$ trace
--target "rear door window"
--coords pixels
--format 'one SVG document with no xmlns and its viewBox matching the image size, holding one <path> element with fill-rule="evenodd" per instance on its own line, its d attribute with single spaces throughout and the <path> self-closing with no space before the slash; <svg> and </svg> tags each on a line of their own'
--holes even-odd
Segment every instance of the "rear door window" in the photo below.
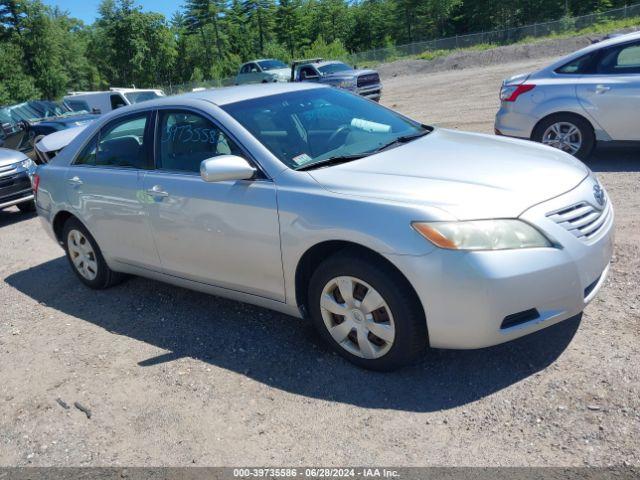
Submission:
<svg viewBox="0 0 640 480">
<path fill-rule="evenodd" d="M 148 144 L 145 134 L 150 114 L 146 113 L 132 115 L 115 121 L 105 127 L 90 141 L 77 158 L 75 164 L 108 167 L 147 169 L 149 165 Z"/>
<path fill-rule="evenodd" d="M 594 53 L 588 54 L 573 60 L 566 64 L 556 70 L 556 73 L 565 74 L 571 74 L 582 75 L 587 74 L 594 73 L 595 62 L 598 56 L 596 52 Z"/>
</svg>

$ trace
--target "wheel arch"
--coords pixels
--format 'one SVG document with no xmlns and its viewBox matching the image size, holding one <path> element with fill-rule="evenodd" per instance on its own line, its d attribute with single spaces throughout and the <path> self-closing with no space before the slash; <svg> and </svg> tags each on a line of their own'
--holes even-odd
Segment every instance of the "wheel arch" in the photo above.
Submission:
<svg viewBox="0 0 640 480">
<path fill-rule="evenodd" d="M 74 214 L 67 210 L 59 210 L 55 215 L 52 222 L 52 228 L 56 238 L 58 242 L 62 245 L 63 243 L 63 239 L 62 237 L 64 226 L 68 219 L 74 218 L 84 225 L 86 229 L 86 225 Z"/>
<path fill-rule="evenodd" d="M 308 317 L 308 283 L 314 271 L 322 262 L 325 259 L 344 250 L 352 250 L 368 257 L 373 261 L 382 263 L 387 267 L 391 269 L 402 278 L 410 289 L 412 295 L 420 308 L 426 320 L 426 310 L 413 286 L 406 276 L 396 265 L 383 255 L 370 248 L 354 242 L 342 240 L 330 240 L 318 243 L 308 248 L 299 259 L 296 267 L 294 283 L 296 304 L 304 317 Z"/>
<path fill-rule="evenodd" d="M 542 123 L 550 118 L 555 116 L 566 115 L 571 116 L 578 117 L 585 121 L 591 128 L 595 136 L 597 132 L 593 122 L 586 116 L 580 113 L 574 111 L 568 110 L 562 110 L 549 113 L 545 115 L 537 121 L 532 130 L 530 138 L 533 141 L 538 129 Z"/>
</svg>

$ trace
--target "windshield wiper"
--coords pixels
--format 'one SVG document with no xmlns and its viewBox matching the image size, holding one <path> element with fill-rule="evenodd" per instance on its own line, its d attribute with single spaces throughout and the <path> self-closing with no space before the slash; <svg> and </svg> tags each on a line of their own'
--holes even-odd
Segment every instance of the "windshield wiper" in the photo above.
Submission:
<svg viewBox="0 0 640 480">
<path fill-rule="evenodd" d="M 375 149 L 374 152 L 380 152 L 394 146 L 406 143 L 426 135 L 430 133 L 432 129 L 425 129 L 425 130 L 412 134 L 401 136 Z"/>
<path fill-rule="evenodd" d="M 335 156 L 331 157 L 307 164 L 302 165 L 298 167 L 294 168 L 294 170 L 299 171 L 311 170 L 316 168 L 344 163 L 354 160 L 360 159 L 368 156 L 370 152 L 366 153 Z"/>
</svg>

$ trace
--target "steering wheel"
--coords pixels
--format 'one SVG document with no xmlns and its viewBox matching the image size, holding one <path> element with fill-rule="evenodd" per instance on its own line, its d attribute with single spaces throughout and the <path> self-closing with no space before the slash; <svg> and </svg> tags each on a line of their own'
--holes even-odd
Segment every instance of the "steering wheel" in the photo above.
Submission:
<svg viewBox="0 0 640 480">
<path fill-rule="evenodd" d="M 350 133 L 351 129 L 350 125 L 345 124 L 341 126 L 332 134 L 331 135 L 327 141 L 327 145 L 331 147 L 340 135 L 344 135 L 344 138 L 341 139 L 341 144 L 343 144 L 346 139 L 347 135 Z"/>
</svg>

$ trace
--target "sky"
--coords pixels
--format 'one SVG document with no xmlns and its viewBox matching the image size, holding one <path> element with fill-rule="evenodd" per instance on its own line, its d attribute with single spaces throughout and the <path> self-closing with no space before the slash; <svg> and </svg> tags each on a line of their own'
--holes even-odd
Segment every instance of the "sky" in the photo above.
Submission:
<svg viewBox="0 0 640 480">
<path fill-rule="evenodd" d="M 57 6 L 64 10 L 68 11 L 72 16 L 80 19 L 88 24 L 93 23 L 97 15 L 98 7 L 101 0 L 43 0 L 43 3 L 54 6 Z M 180 0 L 137 0 L 137 4 L 142 5 L 145 11 L 153 11 L 162 13 L 170 19 L 173 14 L 184 2 Z"/>
</svg>

